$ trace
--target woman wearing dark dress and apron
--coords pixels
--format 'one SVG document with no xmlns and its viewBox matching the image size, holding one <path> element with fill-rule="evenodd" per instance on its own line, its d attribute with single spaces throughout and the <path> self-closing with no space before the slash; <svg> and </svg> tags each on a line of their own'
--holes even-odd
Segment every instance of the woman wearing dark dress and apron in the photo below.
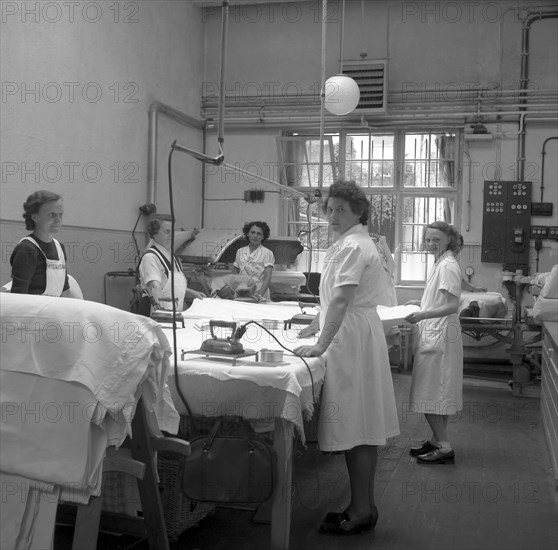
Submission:
<svg viewBox="0 0 558 550">
<path fill-rule="evenodd" d="M 63 201 L 61 196 L 52 192 L 43 190 L 35 192 L 29 196 L 24 204 L 24 217 L 27 230 L 32 230 L 31 234 L 21 239 L 12 252 L 10 259 L 12 274 L 11 293 L 42 295 L 57 297 L 69 295 L 70 286 L 67 274 L 65 252 L 63 246 L 54 236 L 60 231 L 63 215 Z"/>
</svg>

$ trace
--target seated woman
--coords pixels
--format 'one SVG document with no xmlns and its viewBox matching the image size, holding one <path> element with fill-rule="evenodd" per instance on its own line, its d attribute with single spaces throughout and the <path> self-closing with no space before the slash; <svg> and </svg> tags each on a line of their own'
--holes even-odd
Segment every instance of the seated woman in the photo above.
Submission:
<svg viewBox="0 0 558 550">
<path fill-rule="evenodd" d="M 254 296 L 258 301 L 270 301 L 270 295 L 269 288 L 275 259 L 272 251 L 261 245 L 270 237 L 270 228 L 266 222 L 258 221 L 253 221 L 245 224 L 243 228 L 243 233 L 248 242 L 248 246 L 242 247 L 237 251 L 232 270 L 234 274 L 240 274 L 249 276 L 256 283 L 256 290 Z"/>
<path fill-rule="evenodd" d="M 151 238 L 148 248 L 141 258 L 139 267 L 140 283 L 143 290 L 149 297 L 152 311 L 156 309 L 172 310 L 172 300 L 171 269 L 174 271 L 174 292 L 177 311 L 184 311 L 184 296 L 202 299 L 207 296 L 203 293 L 187 288 L 187 281 L 180 264 L 174 257 L 174 266 L 171 268 L 171 242 L 172 226 L 170 216 L 158 215 L 152 217 L 148 223 L 147 228 L 148 233 Z M 141 314 L 147 314 L 143 310 Z"/>
<path fill-rule="evenodd" d="M 70 284 L 66 269 L 66 254 L 63 246 L 54 236 L 60 231 L 64 211 L 62 197 L 50 191 L 41 190 L 30 194 L 23 206 L 24 210 L 23 216 L 27 230 L 32 230 L 32 233 L 20 240 L 12 252 L 10 259 L 12 274 L 11 293 L 42 295 L 57 297 L 74 297 L 70 289 Z"/>
</svg>

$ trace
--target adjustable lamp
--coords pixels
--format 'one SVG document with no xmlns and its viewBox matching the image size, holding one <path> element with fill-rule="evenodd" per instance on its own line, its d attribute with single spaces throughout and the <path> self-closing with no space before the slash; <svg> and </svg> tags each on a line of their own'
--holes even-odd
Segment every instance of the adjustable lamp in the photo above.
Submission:
<svg viewBox="0 0 558 550">
<path fill-rule="evenodd" d="M 360 91 L 358 85 L 354 79 L 342 74 L 328 78 L 325 84 L 325 107 L 330 113 L 341 116 L 350 113 L 357 107 L 360 97 Z"/>
</svg>

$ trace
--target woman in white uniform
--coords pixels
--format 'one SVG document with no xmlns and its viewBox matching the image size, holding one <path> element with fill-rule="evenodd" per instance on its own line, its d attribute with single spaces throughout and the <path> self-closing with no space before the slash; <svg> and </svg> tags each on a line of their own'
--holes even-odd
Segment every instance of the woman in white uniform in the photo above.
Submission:
<svg viewBox="0 0 558 550">
<path fill-rule="evenodd" d="M 458 308 L 461 291 L 462 276 L 460 267 L 455 255 L 459 248 L 459 233 L 450 225 L 441 221 L 435 221 L 424 228 L 423 241 L 427 251 L 434 255 L 435 261 L 432 271 L 429 275 L 420 304 L 420 310 L 407 316 L 406 320 L 411 323 L 418 323 L 418 332 L 416 336 L 410 398 L 410 403 L 413 411 L 423 413 L 432 431 L 433 435 L 431 439 L 422 441 L 419 446 L 410 448 L 410 456 L 417 456 L 417 463 L 428 464 L 454 463 L 455 455 L 447 435 L 448 418 L 462 409 L 463 352 Z"/>
<path fill-rule="evenodd" d="M 70 286 L 66 270 L 66 261 L 64 247 L 54 236 L 60 231 L 64 211 L 62 197 L 50 191 L 43 190 L 32 193 L 24 204 L 24 217 L 27 230 L 32 230 L 31 234 L 21 239 L 12 252 L 10 259 L 12 270 L 12 276 L 11 293 L 43 295 L 57 297 L 69 295 Z"/>
<path fill-rule="evenodd" d="M 147 226 L 148 234 L 152 239 L 142 257 L 139 265 L 140 283 L 142 288 L 150 298 L 152 306 L 152 311 L 157 309 L 172 310 L 171 261 L 171 256 L 170 252 L 171 246 L 172 224 L 169 216 L 159 215 L 151 218 Z M 174 292 L 177 311 L 184 311 L 184 296 L 202 299 L 207 296 L 202 293 L 194 290 L 188 289 L 186 277 L 178 260 L 174 257 Z"/>
<path fill-rule="evenodd" d="M 382 324 L 375 309 L 387 291 L 381 258 L 367 229 L 370 205 L 362 189 L 353 182 L 338 182 L 331 186 L 324 206 L 329 225 L 339 238 L 328 250 L 320 283 L 320 335 L 315 345 L 298 347 L 295 352 L 302 356 L 317 356 L 325 354 L 327 368 L 321 402 L 318 431 L 319 446 L 322 451 L 344 452 L 350 481 L 351 499 L 349 506 L 342 513 L 329 513 L 321 524 L 320 532 L 328 534 L 350 535 L 373 529 L 379 516 L 374 499 L 374 482 L 377 457 L 377 446 L 385 444 L 387 439 L 399 434 L 397 412 L 387 347 Z"/>
<path fill-rule="evenodd" d="M 269 287 L 275 260 L 273 252 L 261 244 L 270 237 L 270 228 L 266 222 L 258 221 L 253 221 L 245 224 L 243 228 L 243 232 L 249 244 L 241 248 L 237 251 L 232 271 L 235 274 L 247 275 L 254 282 L 256 289 L 254 296 L 258 301 L 270 301 L 270 296 Z"/>
</svg>

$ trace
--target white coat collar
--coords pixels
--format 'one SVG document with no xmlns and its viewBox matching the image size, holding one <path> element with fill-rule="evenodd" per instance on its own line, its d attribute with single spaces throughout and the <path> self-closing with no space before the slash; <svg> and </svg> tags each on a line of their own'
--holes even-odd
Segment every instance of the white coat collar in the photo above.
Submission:
<svg viewBox="0 0 558 550">
<path fill-rule="evenodd" d="M 364 226 L 359 222 L 354 226 L 349 229 L 338 238 L 335 242 L 337 244 L 339 243 L 347 237 L 351 235 L 360 234 L 364 233 L 368 234 L 366 227 Z"/>
</svg>

